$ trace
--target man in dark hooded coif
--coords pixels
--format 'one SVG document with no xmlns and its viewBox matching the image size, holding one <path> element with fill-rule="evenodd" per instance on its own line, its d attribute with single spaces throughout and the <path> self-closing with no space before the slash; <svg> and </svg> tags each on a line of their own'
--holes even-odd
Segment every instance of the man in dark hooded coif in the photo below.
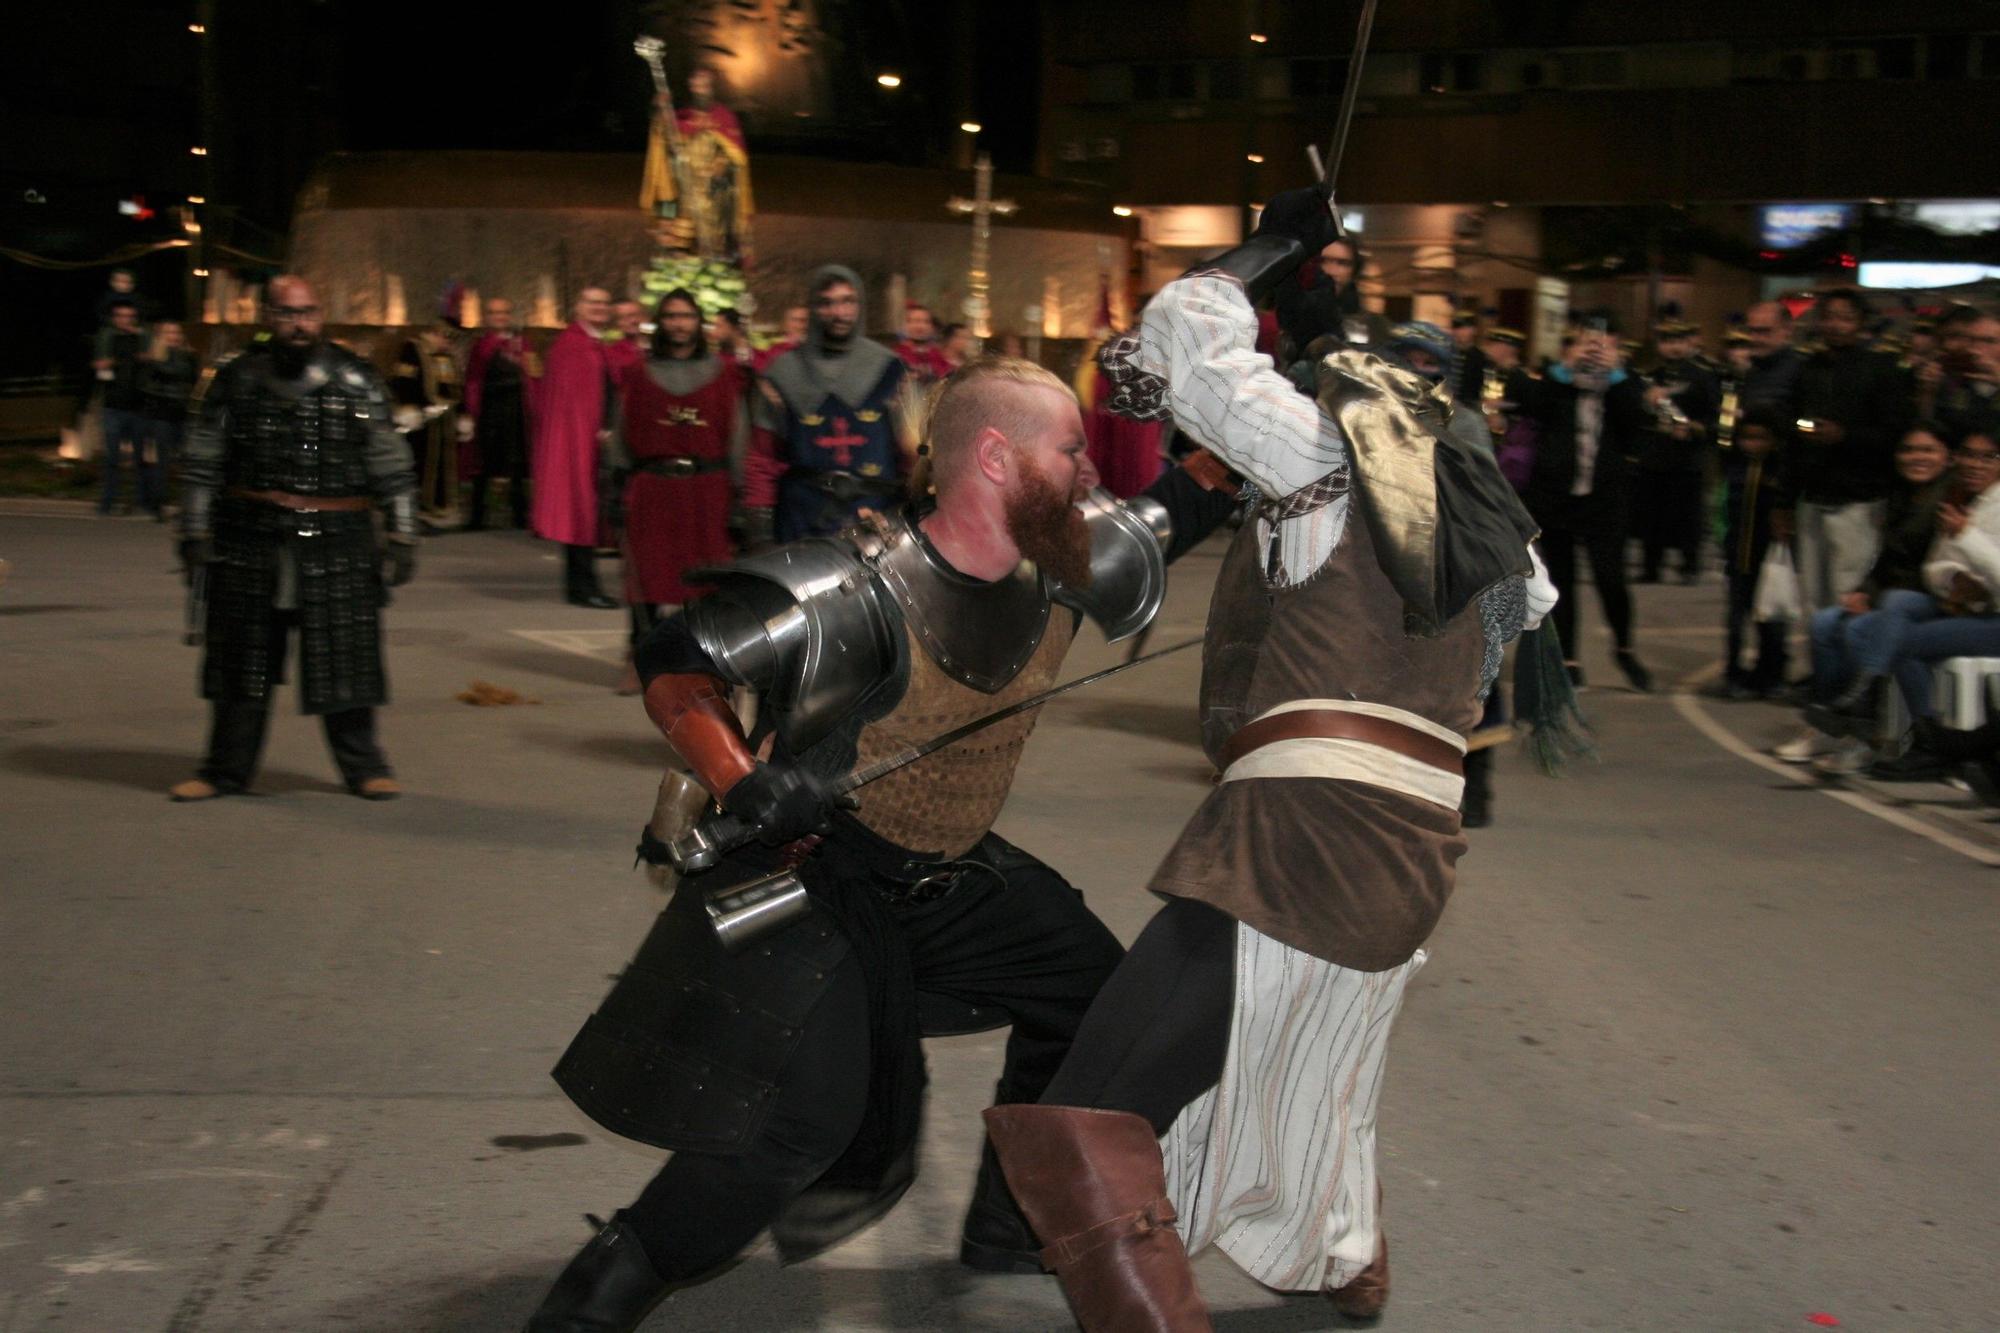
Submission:
<svg viewBox="0 0 2000 1333">
<path fill-rule="evenodd" d="M 809 324 L 803 343 L 768 364 L 754 399 L 754 434 L 745 493 L 746 535 L 752 547 L 835 533 L 853 523 L 862 509 L 882 510 L 901 495 L 908 466 L 898 401 L 907 368 L 891 351 L 865 337 L 865 296 L 859 276 L 845 267 L 827 264 L 815 272 L 809 288 Z"/>
</svg>

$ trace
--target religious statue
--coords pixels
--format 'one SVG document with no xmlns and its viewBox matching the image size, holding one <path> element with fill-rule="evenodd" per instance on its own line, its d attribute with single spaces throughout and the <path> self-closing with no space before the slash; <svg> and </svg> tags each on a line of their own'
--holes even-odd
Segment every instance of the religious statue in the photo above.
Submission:
<svg viewBox="0 0 2000 1333">
<path fill-rule="evenodd" d="M 753 211 L 747 146 L 736 114 L 716 100 L 714 71 L 697 66 L 688 78 L 689 105 L 675 107 L 660 58 L 665 47 L 658 39 L 641 37 L 634 49 L 647 62 L 655 83 L 655 113 L 648 148 L 640 203 L 655 222 L 655 235 L 661 247 L 735 265 L 750 259 L 750 221 Z"/>
</svg>

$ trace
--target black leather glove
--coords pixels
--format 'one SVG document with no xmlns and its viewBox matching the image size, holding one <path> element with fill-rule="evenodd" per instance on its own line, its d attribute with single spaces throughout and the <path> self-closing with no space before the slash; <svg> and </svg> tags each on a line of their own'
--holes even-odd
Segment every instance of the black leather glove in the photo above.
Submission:
<svg viewBox="0 0 2000 1333">
<path fill-rule="evenodd" d="M 1327 197 L 1318 187 L 1305 187 L 1276 194 L 1266 203 L 1254 235 L 1283 237 L 1299 242 L 1308 258 L 1316 258 L 1324 248 L 1338 238 L 1339 234 Z"/>
<path fill-rule="evenodd" d="M 853 798 L 832 792 L 831 784 L 795 767 L 758 762 L 753 770 L 730 787 L 721 802 L 724 811 L 754 826 L 757 840 L 769 846 L 781 846 L 826 828 L 836 809 L 853 807 Z"/>
<path fill-rule="evenodd" d="M 184 582 L 191 584 L 195 572 L 198 568 L 215 562 L 215 552 L 212 538 L 205 536 L 183 538 L 179 543 L 179 551 L 183 564 L 182 571 Z"/>
<path fill-rule="evenodd" d="M 389 541 L 384 552 L 383 580 L 388 587 L 400 587 L 410 582 L 416 570 L 417 548 L 415 542 Z"/>
</svg>

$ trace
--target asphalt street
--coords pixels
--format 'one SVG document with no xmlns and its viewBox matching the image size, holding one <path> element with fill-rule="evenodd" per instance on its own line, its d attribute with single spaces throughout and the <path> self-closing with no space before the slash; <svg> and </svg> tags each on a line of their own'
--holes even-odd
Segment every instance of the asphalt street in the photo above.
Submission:
<svg viewBox="0 0 2000 1333">
<path fill-rule="evenodd" d="M 661 906 L 630 854 L 668 754 L 634 700 L 614 695 L 622 617 L 562 606 L 553 550 L 515 533 L 436 538 L 388 614 L 393 702 L 381 732 L 408 796 L 379 806 L 344 793 L 315 725 L 283 697 L 256 796 L 178 807 L 163 792 L 193 770 L 206 729 L 166 531 L 57 504 L 0 505 L 0 958 L 0 1330 L 517 1329 L 598 1215 L 624 1205 L 657 1165 L 657 1153 L 610 1136 L 569 1107 L 547 1072 Z M 1790 728 L 1782 709 L 1680 695 L 1719 651 L 1721 588 L 1640 588 L 1641 645 L 1663 688 L 1641 696 L 1616 683 L 1593 605 L 1584 611 L 1600 759 L 1555 782 L 1502 754 L 1496 826 L 1479 831 L 1395 1035 L 1380 1133 L 1395 1288 L 1385 1329 L 1810 1330 L 1973 1330 L 2000 1327 L 1999 838 L 1951 792 L 1828 791 L 1747 757 Z M 664 1330 L 1056 1330 L 1071 1326 L 1051 1278 L 973 1276 L 954 1261 L 1003 1033 L 930 1043 L 931 1087 L 920 1182 L 887 1220 L 821 1259 L 782 1269 L 767 1248 L 665 1304 L 647 1327 Z M 1189 653 L 1050 704 L 998 827 L 1066 873 L 1128 941 L 1154 911 L 1143 884 L 1209 780 L 1193 720 L 1197 663 Z M 1329 1328 L 1324 1301 L 1266 1293 L 1212 1255 L 1198 1269 L 1225 1333 Z M 1210 546 L 1179 565 L 1156 644 L 1198 633 L 1220 551 Z M 483 679 L 533 701 L 481 709 L 453 697 Z M 1119 656 L 1087 631 L 1068 668 L 1081 674 Z"/>
</svg>

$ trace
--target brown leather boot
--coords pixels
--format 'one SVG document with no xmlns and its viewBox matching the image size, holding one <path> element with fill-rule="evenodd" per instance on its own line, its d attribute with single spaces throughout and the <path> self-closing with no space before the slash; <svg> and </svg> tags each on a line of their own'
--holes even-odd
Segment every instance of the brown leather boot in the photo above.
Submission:
<svg viewBox="0 0 2000 1333">
<path fill-rule="evenodd" d="M 1390 1284 L 1386 1238 L 1384 1234 L 1379 1236 L 1376 1255 L 1369 1265 L 1346 1285 L 1328 1290 L 1327 1295 L 1337 1313 L 1352 1321 L 1374 1321 L 1381 1317 L 1390 1293 Z"/>
<path fill-rule="evenodd" d="M 1153 1127 L 1142 1117 L 1131 1113 L 1060 1106 L 1001 1105 L 983 1113 L 1008 1184 L 1037 1235 L 1046 1242 L 1041 1259 L 1056 1273 L 1083 1333 L 1213 1333 L 1181 1239 L 1173 1229 L 1174 1207 L 1166 1196 L 1163 1165 Z"/>
</svg>

